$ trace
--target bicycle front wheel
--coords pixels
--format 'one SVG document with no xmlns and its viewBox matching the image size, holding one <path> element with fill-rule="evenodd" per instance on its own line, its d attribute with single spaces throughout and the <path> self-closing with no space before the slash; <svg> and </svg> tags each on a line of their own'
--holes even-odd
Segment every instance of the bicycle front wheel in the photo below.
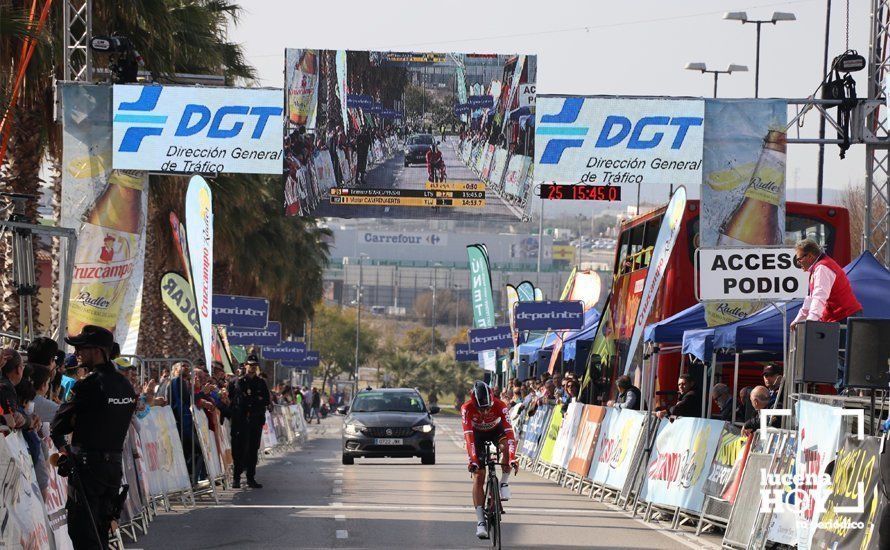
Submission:
<svg viewBox="0 0 890 550">
<path fill-rule="evenodd" d="M 488 517 L 488 529 L 491 548 L 501 550 L 501 508 L 499 484 L 497 477 L 493 476 L 488 479 L 488 488 L 487 492 L 488 498 L 486 504 L 486 509 Z"/>
</svg>

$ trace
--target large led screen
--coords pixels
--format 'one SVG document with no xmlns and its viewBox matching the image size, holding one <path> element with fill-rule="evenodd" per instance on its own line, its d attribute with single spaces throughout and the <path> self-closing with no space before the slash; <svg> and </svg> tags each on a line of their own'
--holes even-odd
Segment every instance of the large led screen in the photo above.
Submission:
<svg viewBox="0 0 890 550">
<path fill-rule="evenodd" d="M 285 124 L 284 147 L 285 207 L 287 214 L 322 217 L 491 219 L 509 221 L 528 218 L 533 177 L 536 56 L 516 55 L 288 49 L 285 56 Z"/>
</svg>

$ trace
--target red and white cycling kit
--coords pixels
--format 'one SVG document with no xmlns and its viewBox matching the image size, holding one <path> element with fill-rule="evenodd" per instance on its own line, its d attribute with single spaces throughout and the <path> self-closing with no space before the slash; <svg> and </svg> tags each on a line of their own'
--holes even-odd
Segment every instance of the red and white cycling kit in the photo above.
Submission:
<svg viewBox="0 0 890 550">
<path fill-rule="evenodd" d="M 479 457 L 484 451 L 484 445 L 486 441 L 498 442 L 503 439 L 507 439 L 507 445 L 510 463 L 515 462 L 515 436 L 508 418 L 509 408 L 503 401 L 495 398 L 491 407 L 486 410 L 480 410 L 472 398 L 462 405 L 461 410 L 462 421 L 469 463 L 479 466 Z"/>
</svg>

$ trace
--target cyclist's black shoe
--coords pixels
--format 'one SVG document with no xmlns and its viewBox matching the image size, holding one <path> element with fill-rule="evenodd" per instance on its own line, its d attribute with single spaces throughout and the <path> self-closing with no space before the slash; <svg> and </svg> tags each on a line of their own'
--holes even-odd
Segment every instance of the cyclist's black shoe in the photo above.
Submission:
<svg viewBox="0 0 890 550">
<path fill-rule="evenodd" d="M 487 525 L 485 521 L 477 522 L 476 532 L 476 536 L 480 539 L 488 539 L 489 537 L 488 532 Z"/>
</svg>

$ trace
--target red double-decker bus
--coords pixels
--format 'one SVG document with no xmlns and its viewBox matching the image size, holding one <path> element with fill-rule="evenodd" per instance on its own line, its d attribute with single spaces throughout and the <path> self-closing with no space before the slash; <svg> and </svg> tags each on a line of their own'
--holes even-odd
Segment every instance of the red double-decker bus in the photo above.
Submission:
<svg viewBox="0 0 890 550">
<path fill-rule="evenodd" d="M 651 255 L 666 208 L 666 206 L 622 223 L 615 253 L 614 275 L 610 308 L 611 329 L 605 337 L 611 340 L 607 348 L 615 354 L 607 359 L 605 377 L 613 381 L 624 364 Z M 694 287 L 694 254 L 699 245 L 700 208 L 698 200 L 689 200 L 687 204 L 680 231 L 649 319 L 650 324 L 667 318 L 695 304 Z M 786 202 L 786 218 L 785 243 L 793 243 L 807 237 L 817 240 L 840 265 L 846 265 L 851 259 L 849 223 L 849 212 L 842 207 L 793 202 Z M 680 353 L 670 353 L 659 356 L 657 375 L 660 390 L 675 390 L 680 368 Z"/>
</svg>

